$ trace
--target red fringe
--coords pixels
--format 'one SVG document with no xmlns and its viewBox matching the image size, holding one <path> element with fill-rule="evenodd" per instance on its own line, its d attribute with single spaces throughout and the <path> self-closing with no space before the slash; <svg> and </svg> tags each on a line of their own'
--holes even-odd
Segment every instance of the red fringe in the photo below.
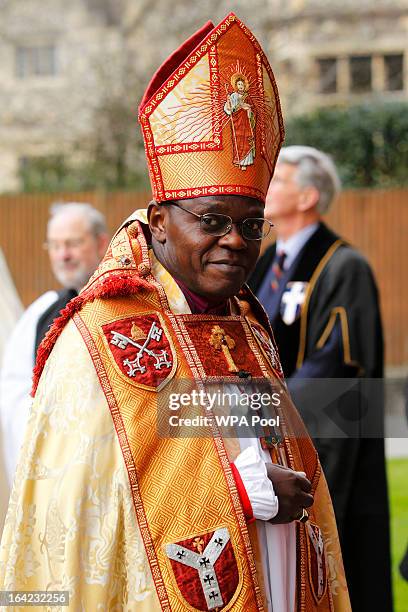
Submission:
<svg viewBox="0 0 408 612">
<path fill-rule="evenodd" d="M 137 293 L 141 290 L 151 288 L 148 282 L 137 276 L 122 276 L 109 276 L 101 281 L 95 286 L 91 286 L 82 293 L 70 301 L 65 308 L 61 310 L 59 317 L 55 319 L 53 323 L 40 345 L 38 349 L 35 366 L 33 372 L 33 381 L 31 393 L 32 398 L 35 395 L 44 366 L 56 342 L 69 320 L 73 317 L 75 313 L 79 312 L 85 304 L 99 298 L 104 298 L 128 296 Z"/>
</svg>

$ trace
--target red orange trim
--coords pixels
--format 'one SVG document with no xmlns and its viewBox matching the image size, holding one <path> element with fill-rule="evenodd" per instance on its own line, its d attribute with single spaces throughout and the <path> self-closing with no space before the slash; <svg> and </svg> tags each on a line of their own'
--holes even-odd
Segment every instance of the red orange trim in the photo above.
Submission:
<svg viewBox="0 0 408 612">
<path fill-rule="evenodd" d="M 238 469 L 234 463 L 230 463 L 231 470 L 234 477 L 238 493 L 240 497 L 243 508 L 244 514 L 249 525 L 256 520 L 253 514 L 253 511 L 251 503 L 244 484 Z"/>
<path fill-rule="evenodd" d="M 265 201 L 265 194 L 259 189 L 244 185 L 213 185 L 209 186 L 198 187 L 180 190 L 166 190 L 164 194 L 166 199 L 182 199 L 193 198 L 202 196 L 223 195 L 247 195 L 263 202 Z"/>
<path fill-rule="evenodd" d="M 167 145 L 161 145 L 157 146 L 155 150 L 158 156 L 162 156 L 177 153 L 196 152 L 212 150 L 221 150 L 221 138 L 219 143 L 209 141 L 186 143 L 182 143 Z"/>
</svg>

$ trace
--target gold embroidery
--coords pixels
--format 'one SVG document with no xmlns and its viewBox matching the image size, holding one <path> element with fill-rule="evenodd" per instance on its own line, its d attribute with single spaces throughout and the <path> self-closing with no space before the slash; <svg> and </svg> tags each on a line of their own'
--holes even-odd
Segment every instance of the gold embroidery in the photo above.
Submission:
<svg viewBox="0 0 408 612">
<path fill-rule="evenodd" d="M 70 322 L 63 332 L 64 338 L 56 345 L 44 371 L 45 383 L 40 384 L 34 402 L 4 530 L 0 558 L 0 585 L 2 590 L 68 590 L 70 595 L 70 610 L 125 610 L 129 612 L 157 612 L 161 609 L 154 585 L 149 563 L 136 519 L 130 486 L 114 424 L 88 352 L 74 324 Z M 99 415 L 95 419 L 95 406 Z"/>
<path fill-rule="evenodd" d="M 197 550 L 199 554 L 202 554 L 203 550 L 204 541 L 202 538 L 198 537 L 197 537 L 194 539 L 193 546 L 198 549 Z"/>
<path fill-rule="evenodd" d="M 134 341 L 136 341 L 141 340 L 146 338 L 146 333 L 144 333 L 142 329 L 139 327 L 133 322 L 132 321 L 131 336 Z"/>
</svg>

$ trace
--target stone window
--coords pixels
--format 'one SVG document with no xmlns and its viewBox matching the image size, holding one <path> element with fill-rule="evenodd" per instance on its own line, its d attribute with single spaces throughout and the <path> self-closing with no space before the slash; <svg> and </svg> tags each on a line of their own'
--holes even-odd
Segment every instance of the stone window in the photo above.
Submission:
<svg viewBox="0 0 408 612">
<path fill-rule="evenodd" d="M 355 93 L 360 93 L 367 92 L 372 90 L 372 75 L 371 56 L 350 56 L 350 90 Z"/>
<path fill-rule="evenodd" d="M 42 46 L 20 46 L 16 48 L 16 73 L 17 77 L 23 79 L 32 77 L 47 76 L 54 76 L 56 73 L 56 51 L 54 45 L 46 45 Z"/>
<path fill-rule="evenodd" d="M 403 90 L 403 54 L 391 54 L 384 56 L 385 80 L 385 89 L 388 91 L 398 91 Z"/>
<path fill-rule="evenodd" d="M 323 94 L 337 93 L 337 58 L 322 58 L 317 60 L 319 73 L 319 92 Z"/>
</svg>

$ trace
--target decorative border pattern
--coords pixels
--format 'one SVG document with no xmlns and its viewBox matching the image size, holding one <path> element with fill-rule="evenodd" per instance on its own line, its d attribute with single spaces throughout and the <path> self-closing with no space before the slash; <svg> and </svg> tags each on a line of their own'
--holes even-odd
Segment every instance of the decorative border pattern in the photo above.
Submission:
<svg viewBox="0 0 408 612">
<path fill-rule="evenodd" d="M 297 598 L 298 602 L 298 612 L 308 612 L 306 609 L 306 604 L 307 564 L 306 556 L 307 550 L 305 539 L 307 537 L 305 525 L 297 521 L 297 556 L 298 562 L 297 575 L 300 575 L 300 580 L 297 580 L 298 596 Z"/>
<path fill-rule="evenodd" d="M 188 189 L 171 191 L 167 190 L 164 193 L 166 199 L 178 199 L 195 198 L 200 196 L 223 195 L 248 195 L 264 202 L 265 198 L 265 194 L 259 189 L 253 187 L 242 185 L 214 185 L 210 186 L 199 187 Z"/>
<path fill-rule="evenodd" d="M 214 151 L 221 150 L 221 135 L 219 138 L 219 142 L 205 141 L 201 142 L 183 143 L 174 144 L 168 145 L 160 145 L 156 147 L 156 152 L 158 156 L 162 156 L 171 154 L 184 153 L 188 153 L 190 152 L 195 153 L 203 151 Z"/>
<path fill-rule="evenodd" d="M 215 110 L 219 108 L 220 98 L 220 76 L 219 71 L 217 49 L 215 45 L 210 48 L 209 54 L 210 74 L 210 86 L 212 101 L 212 115 L 213 137 L 213 142 L 217 145 L 220 150 L 222 146 L 222 135 L 220 118 Z"/>
</svg>

